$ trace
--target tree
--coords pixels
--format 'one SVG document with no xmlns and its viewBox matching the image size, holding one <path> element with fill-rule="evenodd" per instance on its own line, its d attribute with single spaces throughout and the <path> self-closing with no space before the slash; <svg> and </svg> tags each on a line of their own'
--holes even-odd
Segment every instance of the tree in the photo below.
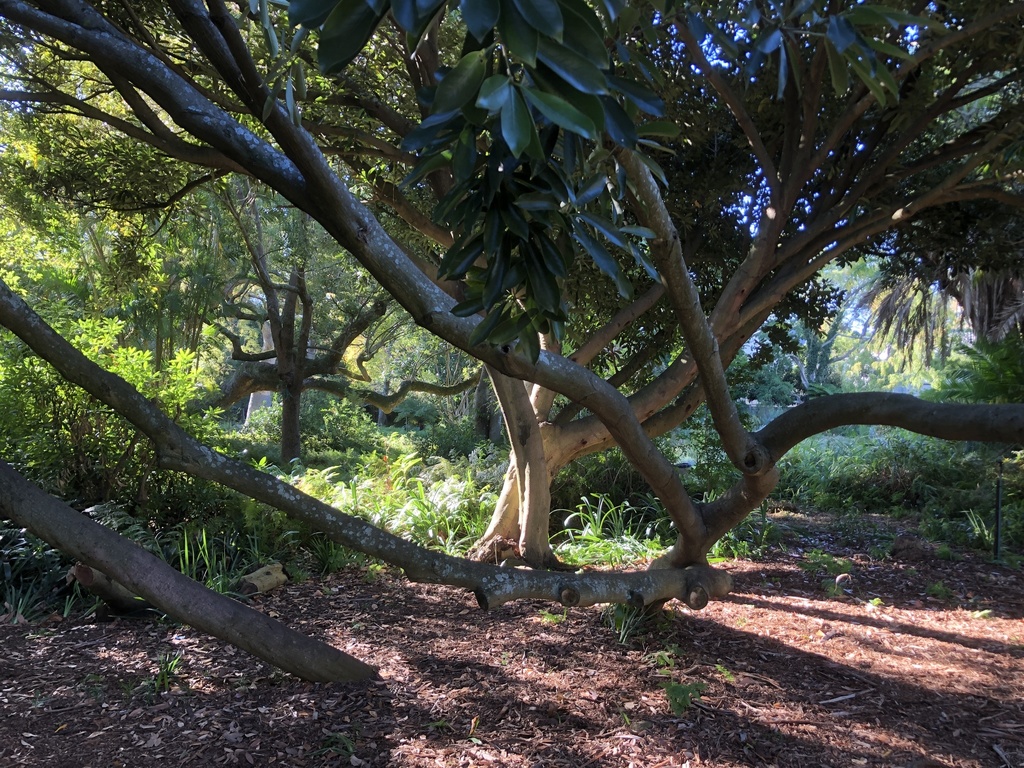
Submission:
<svg viewBox="0 0 1024 768">
<path fill-rule="evenodd" d="M 929 405 L 906 395 L 864 394 L 823 397 L 787 412 L 754 434 L 742 428 L 725 373 L 745 342 L 765 323 L 820 309 L 830 293 L 817 276 L 830 263 L 854 258 L 896 226 L 938 206 L 990 198 L 1021 205 L 1006 180 L 1020 165 L 1020 3 L 947 3 L 923 16 L 885 7 L 818 3 L 629 6 L 606 0 L 599 13 L 577 0 L 532 4 L 494 0 L 372 3 L 292 2 L 290 25 L 265 1 L 233 14 L 224 4 L 176 0 L 161 8 L 0 0 L 5 77 L 11 84 L 0 96 L 25 111 L 57 109 L 106 124 L 184 164 L 253 177 L 317 220 L 420 325 L 486 364 L 506 420 L 514 456 L 484 548 L 492 555 L 509 539 L 531 565 L 554 564 L 547 536 L 550 477 L 577 457 L 617 443 L 660 498 L 678 531 L 678 542 L 645 574 L 573 574 L 494 569 L 425 552 L 372 530 L 197 445 L 152 407 L 82 360 L 6 288 L 0 289 L 0 321 L 63 373 L 126 415 L 153 440 L 162 464 L 216 480 L 308 520 L 343 543 L 403 566 L 410 578 L 467 586 L 485 607 L 521 596 L 543 596 L 571 606 L 606 601 L 646 605 L 677 596 L 696 608 L 728 590 L 728 577 L 706 566 L 707 551 L 775 487 L 778 459 L 802 438 L 844 423 L 884 423 L 950 439 L 1022 440 L 1024 406 Z M 704 400 L 738 479 L 711 504 L 695 504 L 671 463 L 650 440 L 681 423 Z M 646 154 L 651 137 L 671 140 L 673 129 L 655 117 L 664 110 L 685 117 L 670 175 Z M 721 140 L 729 155 L 710 180 L 706 155 Z M 309 41 L 318 39 L 319 66 L 337 80 L 311 73 Z M 715 136 L 684 115 L 707 110 Z M 993 105 L 963 118 L 965 106 L 984 100 Z"/>
</svg>

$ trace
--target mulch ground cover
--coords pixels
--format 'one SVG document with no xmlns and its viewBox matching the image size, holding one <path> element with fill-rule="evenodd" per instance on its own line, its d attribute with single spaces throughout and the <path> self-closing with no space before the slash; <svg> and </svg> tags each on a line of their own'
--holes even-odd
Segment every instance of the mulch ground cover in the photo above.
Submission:
<svg viewBox="0 0 1024 768">
<path fill-rule="evenodd" d="M 164 766 L 634 766 L 646 768 L 693 766 L 989 766 L 1024 767 L 1024 573 L 973 556 L 943 561 L 920 553 L 911 560 L 869 558 L 867 542 L 818 528 L 793 535 L 768 560 L 724 563 L 736 579 L 735 593 L 697 613 L 672 603 L 662 616 L 636 629 L 599 607 L 566 611 L 549 603 L 521 602 L 482 613 L 471 595 L 451 588 L 408 584 L 392 571 L 354 569 L 279 589 L 252 602 L 262 610 L 380 667 L 380 680 L 355 684 L 309 684 L 286 675 L 236 649 L 170 621 L 119 620 L 96 624 L 84 619 L 0 625 L 0 765 L 50 768 Z M 837 583 L 817 550 L 851 561 L 852 572 Z"/>
</svg>

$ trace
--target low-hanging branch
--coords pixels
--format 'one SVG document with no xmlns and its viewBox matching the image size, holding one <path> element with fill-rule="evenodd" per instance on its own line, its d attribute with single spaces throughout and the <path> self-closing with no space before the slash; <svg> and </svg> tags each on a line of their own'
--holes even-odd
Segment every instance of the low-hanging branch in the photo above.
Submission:
<svg viewBox="0 0 1024 768">
<path fill-rule="evenodd" d="M 492 608 L 517 599 L 536 598 L 556 600 L 564 605 L 583 606 L 601 603 L 648 605 L 676 598 L 695 608 L 702 608 L 710 598 L 726 595 L 732 583 L 727 573 L 705 566 L 637 572 L 594 572 L 562 573 L 492 566 L 428 550 L 346 514 L 302 492 L 279 479 L 227 457 L 198 442 L 124 380 L 93 363 L 41 319 L 0 280 L 0 325 L 7 327 L 70 382 L 76 384 L 129 420 L 153 442 L 161 467 L 215 482 L 270 505 L 324 533 L 336 542 L 402 568 L 410 580 L 462 587 L 474 592 L 481 607 Z"/>
</svg>

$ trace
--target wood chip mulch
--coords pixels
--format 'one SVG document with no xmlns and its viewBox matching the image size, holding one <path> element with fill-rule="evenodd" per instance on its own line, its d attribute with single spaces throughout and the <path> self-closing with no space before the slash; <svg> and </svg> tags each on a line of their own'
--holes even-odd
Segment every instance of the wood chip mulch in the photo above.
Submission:
<svg viewBox="0 0 1024 768">
<path fill-rule="evenodd" d="M 798 567 L 807 548 L 791 547 L 767 561 L 726 563 L 737 580 L 734 594 L 698 613 L 676 605 L 623 642 L 600 607 L 563 611 L 557 606 L 522 601 L 485 614 L 470 595 L 451 588 L 408 584 L 396 573 L 350 570 L 257 596 L 252 604 L 379 667 L 380 680 L 356 684 L 308 684 L 283 674 L 242 652 L 170 621 L 119 620 L 105 624 L 76 620 L 0 626 L 0 765 L 46 768 L 134 768 L 138 766 L 500 766 L 541 768 L 731 766 L 945 766 L 1019 768 L 1024 765 L 1024 573 L 979 560 L 913 562 L 879 561 L 832 546 L 855 563 L 851 577 L 833 597 L 821 575 Z M 689 708 L 674 714 L 664 685 L 705 685 Z"/>
</svg>

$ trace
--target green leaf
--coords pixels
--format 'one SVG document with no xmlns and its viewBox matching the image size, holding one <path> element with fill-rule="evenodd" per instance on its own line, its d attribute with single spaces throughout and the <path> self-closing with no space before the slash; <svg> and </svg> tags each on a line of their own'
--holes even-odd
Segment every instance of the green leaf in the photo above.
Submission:
<svg viewBox="0 0 1024 768">
<path fill-rule="evenodd" d="M 499 345 L 510 341 L 518 337 L 526 327 L 530 325 L 530 318 L 526 313 L 522 313 L 516 316 L 510 316 L 496 327 L 489 335 L 488 341 L 494 345 Z"/>
<path fill-rule="evenodd" d="M 833 88 L 836 94 L 845 94 L 849 87 L 849 76 L 848 67 L 845 58 L 838 52 L 833 44 L 829 40 L 825 40 L 824 43 L 826 49 L 829 67 Z"/>
<path fill-rule="evenodd" d="M 601 271 L 613 279 L 621 296 L 628 299 L 632 293 L 632 288 L 615 259 L 598 241 L 589 234 L 583 226 L 574 227 L 573 237 L 582 247 Z"/>
<path fill-rule="evenodd" d="M 524 330 L 519 340 L 518 348 L 521 353 L 526 355 L 533 363 L 537 363 L 539 359 L 541 349 L 538 334 L 532 327 Z"/>
<path fill-rule="evenodd" d="M 671 139 L 678 137 L 681 132 L 681 128 L 676 122 L 668 120 L 663 120 L 659 121 L 654 121 L 638 126 L 638 136 L 666 138 Z"/>
<path fill-rule="evenodd" d="M 663 115 L 665 108 L 665 103 L 659 96 L 638 82 L 611 75 L 609 82 L 614 89 L 620 92 L 631 102 L 641 110 L 655 116 Z"/>
<path fill-rule="evenodd" d="M 595 215 L 585 212 L 578 212 L 578 218 L 584 221 L 592 226 L 614 245 L 627 251 L 629 247 L 628 242 L 619 229 L 612 223 Z"/>
<path fill-rule="evenodd" d="M 501 8 L 499 0 L 461 0 L 460 11 L 469 31 L 476 40 L 483 41 L 487 35 L 497 25 Z"/>
<path fill-rule="evenodd" d="M 537 30 L 527 23 L 512 0 L 502 0 L 498 28 L 501 38 L 512 54 L 531 67 L 536 66 L 539 42 L 539 34 Z"/>
<path fill-rule="evenodd" d="M 484 241 L 478 236 L 468 238 L 465 242 L 455 244 L 444 256 L 439 267 L 439 276 L 443 279 L 462 279 L 467 271 L 484 252 Z"/>
<path fill-rule="evenodd" d="M 607 189 L 608 179 L 605 174 L 599 173 L 591 177 L 579 191 L 575 197 L 575 204 L 582 207 L 596 199 Z"/>
<path fill-rule="evenodd" d="M 505 315 L 505 308 L 490 311 L 485 318 L 476 327 L 471 334 L 469 340 L 469 344 L 475 346 L 485 341 L 491 333 L 498 325 Z"/>
<path fill-rule="evenodd" d="M 560 204 L 558 200 L 553 197 L 551 193 L 541 192 L 531 192 L 522 194 L 515 197 L 514 204 L 522 210 L 531 212 L 557 210 Z"/>
<path fill-rule="evenodd" d="M 520 91 L 531 104 L 549 120 L 567 130 L 593 140 L 597 140 L 597 131 L 592 121 L 580 111 L 559 96 L 530 88 L 525 88 Z"/>
<path fill-rule="evenodd" d="M 319 69 L 326 74 L 337 72 L 353 60 L 365 46 L 382 18 L 369 7 L 364 0 L 341 0 L 327 18 L 322 28 L 318 48 Z"/>
<path fill-rule="evenodd" d="M 546 37 L 541 37 L 537 50 L 537 58 L 568 83 L 583 93 L 601 95 L 608 93 L 607 79 L 605 74 L 593 64 L 576 53 Z"/>
<path fill-rule="evenodd" d="M 550 0 L 513 0 L 525 20 L 538 31 L 557 40 L 562 40 L 564 26 L 562 13 L 558 3 Z"/>
<path fill-rule="evenodd" d="M 609 57 L 603 33 L 599 26 L 597 31 L 569 5 L 566 9 L 566 26 L 561 41 L 566 47 L 577 53 L 600 69 L 606 69 L 609 65 Z M 592 16 L 594 12 L 587 9 Z"/>
<path fill-rule="evenodd" d="M 338 4 L 338 0 L 291 0 L 288 5 L 289 24 L 293 27 L 301 25 L 308 27 L 320 27 Z"/>
<path fill-rule="evenodd" d="M 435 113 L 444 113 L 459 109 L 464 105 L 475 99 L 486 75 L 486 55 L 484 51 L 478 51 L 466 54 L 443 78 L 437 87 L 432 108 Z"/>
<path fill-rule="evenodd" d="M 511 79 L 504 75 L 493 75 L 485 80 L 480 87 L 476 105 L 492 114 L 500 111 L 507 101 L 511 93 Z"/>
<path fill-rule="evenodd" d="M 478 313 L 484 309 L 483 300 L 478 297 L 466 299 L 466 300 L 457 304 L 451 308 L 450 313 L 458 317 L 470 317 Z"/>
<path fill-rule="evenodd" d="M 508 101 L 502 109 L 500 122 L 502 135 L 512 154 L 518 158 L 536 137 L 536 130 L 528 108 L 518 89 L 514 89 Z"/>
<path fill-rule="evenodd" d="M 828 28 L 826 33 L 829 40 L 835 45 L 836 49 L 839 53 L 843 53 L 846 49 L 858 42 L 859 34 L 849 21 L 844 16 L 830 16 L 829 21 Z"/>
<path fill-rule="evenodd" d="M 610 138 L 618 145 L 631 149 L 635 147 L 638 137 L 634 123 L 629 116 L 615 100 L 609 97 L 602 97 L 605 111 L 605 129 Z"/>
<path fill-rule="evenodd" d="M 623 10 L 626 4 L 625 0 L 602 0 L 602 5 L 610 21 L 615 21 L 618 16 Z"/>
<path fill-rule="evenodd" d="M 561 294 L 556 277 L 546 269 L 540 256 L 530 244 L 526 243 L 520 246 L 520 252 L 525 251 L 524 262 L 526 269 L 528 285 L 528 294 L 544 313 L 554 314 L 558 312 L 561 299 Z"/>
</svg>

